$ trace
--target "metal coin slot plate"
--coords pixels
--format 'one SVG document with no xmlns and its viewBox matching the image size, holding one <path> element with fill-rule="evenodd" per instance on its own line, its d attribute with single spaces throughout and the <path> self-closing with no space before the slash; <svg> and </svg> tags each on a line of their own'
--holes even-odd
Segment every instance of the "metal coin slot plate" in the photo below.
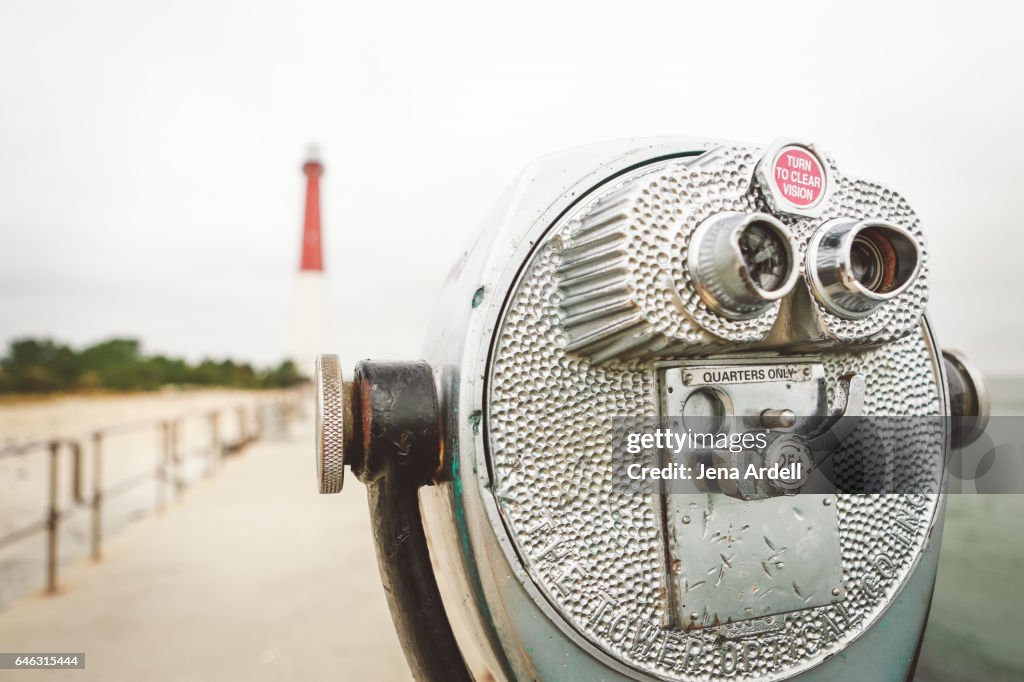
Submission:
<svg viewBox="0 0 1024 682">
<path fill-rule="evenodd" d="M 689 412 L 688 400 L 697 393 L 699 399 L 710 394 L 719 396 L 725 417 L 736 417 L 746 428 L 759 428 L 761 412 L 766 409 L 788 409 L 799 419 L 792 428 L 778 430 L 803 432 L 812 428 L 811 422 L 827 416 L 828 408 L 824 365 L 815 358 L 809 361 L 795 362 L 791 360 L 781 361 L 771 359 L 703 361 L 687 364 L 659 367 L 660 409 L 664 417 L 689 416 L 684 411 Z"/>
<path fill-rule="evenodd" d="M 702 494 L 679 493 L 663 495 L 668 590 L 665 612 L 672 625 L 689 629 L 776 615 L 839 602 L 845 596 L 835 495 L 797 495 L 745 501 L 716 491 Z M 828 416 L 825 370 L 821 363 L 759 360 L 747 361 L 728 360 L 659 368 L 660 411 L 664 417 L 682 417 L 684 428 L 688 417 L 697 417 L 694 430 L 706 430 L 711 414 L 738 418 L 733 427 L 760 428 L 760 415 L 766 409 L 789 410 L 800 418 L 793 426 L 776 431 L 807 431 L 814 419 Z"/>
</svg>

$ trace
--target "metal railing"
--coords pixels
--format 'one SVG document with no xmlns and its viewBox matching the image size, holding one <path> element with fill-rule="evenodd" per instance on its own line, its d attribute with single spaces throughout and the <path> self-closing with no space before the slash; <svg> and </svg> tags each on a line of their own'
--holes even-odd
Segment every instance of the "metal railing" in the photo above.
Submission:
<svg viewBox="0 0 1024 682">
<path fill-rule="evenodd" d="M 268 410 L 273 412 L 283 426 L 298 412 L 297 395 L 291 392 L 273 398 L 202 412 L 191 411 L 179 414 L 172 418 L 147 420 L 93 430 L 74 436 L 65 436 L 0 447 L 0 460 L 42 454 L 48 456 L 47 479 L 47 509 L 44 517 L 0 537 L 0 550 L 41 532 L 46 534 L 45 562 L 46 593 L 57 593 L 61 527 L 68 518 L 83 509 L 89 511 L 89 554 L 95 562 L 102 558 L 104 502 L 144 485 L 155 483 L 155 510 L 160 513 L 167 509 L 170 492 L 179 500 L 190 484 L 213 473 L 227 456 L 239 453 L 263 435 Z M 104 446 L 112 437 L 151 430 L 157 434 L 158 446 L 156 467 L 115 481 L 104 488 Z M 208 439 L 205 446 L 186 451 L 181 435 L 186 419 L 206 416 Z M 70 506 L 62 506 L 60 490 L 62 455 L 70 458 Z M 221 428 L 225 417 L 233 416 L 237 423 L 234 439 L 224 439 Z M 185 465 L 198 457 L 202 472 L 199 478 L 189 480 Z M 88 493 L 85 480 L 89 476 Z"/>
</svg>

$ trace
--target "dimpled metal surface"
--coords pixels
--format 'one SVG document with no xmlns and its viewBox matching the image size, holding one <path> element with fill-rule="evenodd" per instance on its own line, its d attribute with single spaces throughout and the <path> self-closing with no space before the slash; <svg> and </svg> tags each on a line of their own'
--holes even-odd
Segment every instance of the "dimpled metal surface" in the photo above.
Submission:
<svg viewBox="0 0 1024 682">
<path fill-rule="evenodd" d="M 704 353 L 716 349 L 755 345 L 766 337 L 780 311 L 778 302 L 753 319 L 731 320 L 710 309 L 696 290 L 686 263 L 691 235 L 706 218 L 724 211 L 773 212 L 752 177 L 762 150 L 752 147 L 720 146 L 696 158 L 661 164 L 604 192 L 560 232 L 565 240 L 557 270 L 569 350 L 582 352 L 596 361 Z M 922 248 L 920 277 L 904 292 L 863 319 L 849 320 L 836 316 L 815 301 L 816 321 L 822 337 L 808 343 L 821 347 L 846 343 L 884 343 L 912 331 L 923 314 L 927 300 L 928 257 L 918 219 L 902 196 L 877 184 L 842 175 L 829 159 L 833 189 L 820 217 L 809 218 L 780 213 L 774 214 L 790 228 L 800 249 L 798 259 L 801 263 L 809 239 L 820 224 L 833 217 L 858 217 L 888 220 L 908 229 Z"/>
<path fill-rule="evenodd" d="M 692 161 L 666 161 L 593 194 L 552 227 L 513 289 L 495 334 L 485 416 L 493 494 L 512 543 L 533 584 L 574 632 L 638 674 L 673 680 L 782 679 L 814 665 L 843 648 L 882 613 L 908 577 L 926 541 L 938 504 L 935 495 L 839 496 L 837 506 L 845 597 L 839 604 L 775 616 L 686 630 L 672 626 L 666 603 L 667 571 L 659 500 L 652 495 L 619 493 L 612 485 L 612 418 L 623 416 L 659 416 L 654 360 L 701 348 L 734 348 L 768 331 L 772 316 L 739 322 L 725 320 L 707 309 L 694 293 L 671 303 L 671 289 L 690 291 L 684 267 L 687 233 L 708 215 L 721 210 L 768 210 L 747 181 L 760 154 L 754 148 L 728 147 Z M 850 323 L 816 309 L 832 335 L 832 350 L 814 352 L 823 359 L 830 388 L 844 372 L 861 372 L 867 380 L 865 414 L 940 415 L 942 396 L 930 336 L 919 320 L 927 293 L 922 279 L 907 294 L 884 306 L 877 317 Z M 611 214 L 633 216 L 610 230 L 603 244 L 626 238 L 614 250 L 641 287 L 626 287 L 627 301 L 643 319 L 644 352 L 590 357 L 586 344 L 573 345 L 572 312 L 565 305 L 566 259 L 592 214 L 618 202 Z M 807 220 L 782 215 L 803 248 L 814 227 L 830 215 L 879 216 L 898 222 L 919 237 L 919 225 L 901 198 L 872 184 L 844 178 L 832 167 L 839 184 L 823 219 Z M 837 349 L 836 340 L 856 337 L 880 344 L 855 353 Z M 897 463 L 905 476 L 931 461 L 910 451 Z"/>
</svg>

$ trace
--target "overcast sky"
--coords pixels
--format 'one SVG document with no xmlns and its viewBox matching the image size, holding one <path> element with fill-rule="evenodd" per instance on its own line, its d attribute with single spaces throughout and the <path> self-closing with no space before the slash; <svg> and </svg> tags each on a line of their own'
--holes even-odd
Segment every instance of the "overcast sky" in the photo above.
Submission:
<svg viewBox="0 0 1024 682">
<path fill-rule="evenodd" d="M 276 361 L 288 353 L 289 300 L 298 259 L 303 187 L 300 165 L 308 143 L 320 144 L 326 168 L 322 193 L 335 348 L 348 357 L 416 358 L 437 291 L 450 265 L 493 201 L 527 161 L 546 152 L 612 138 L 664 134 L 707 136 L 766 143 L 783 134 L 811 139 L 833 154 L 844 170 L 883 181 L 906 195 L 925 222 L 932 256 L 932 310 L 942 343 L 967 350 L 987 371 L 1024 373 L 1020 288 L 1024 225 L 1019 208 L 1024 189 L 1024 47 L 1015 3 L 972 1 L 964 11 L 946 3 L 725 3 L 440 3 L 185 1 L 159 3 L 1 0 L 0 13 L 0 340 L 33 333 L 82 344 L 116 334 L 139 336 L 152 351 Z"/>
</svg>

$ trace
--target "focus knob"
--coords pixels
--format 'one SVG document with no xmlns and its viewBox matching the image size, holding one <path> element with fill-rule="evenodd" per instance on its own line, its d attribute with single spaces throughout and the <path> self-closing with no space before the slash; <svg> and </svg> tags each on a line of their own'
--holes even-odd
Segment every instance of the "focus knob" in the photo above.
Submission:
<svg viewBox="0 0 1024 682">
<path fill-rule="evenodd" d="M 985 430 L 991 413 L 991 405 L 988 388 L 982 373 L 962 352 L 946 348 L 942 353 L 945 363 L 953 429 L 952 438 L 953 446 L 962 447 L 972 444 Z"/>
<path fill-rule="evenodd" d="M 330 494 L 341 492 L 343 486 L 344 476 L 346 432 L 350 432 L 351 426 L 347 417 L 346 393 L 338 356 L 333 354 L 322 354 L 317 357 L 315 367 L 316 399 L 316 462 L 319 493 Z"/>
</svg>

